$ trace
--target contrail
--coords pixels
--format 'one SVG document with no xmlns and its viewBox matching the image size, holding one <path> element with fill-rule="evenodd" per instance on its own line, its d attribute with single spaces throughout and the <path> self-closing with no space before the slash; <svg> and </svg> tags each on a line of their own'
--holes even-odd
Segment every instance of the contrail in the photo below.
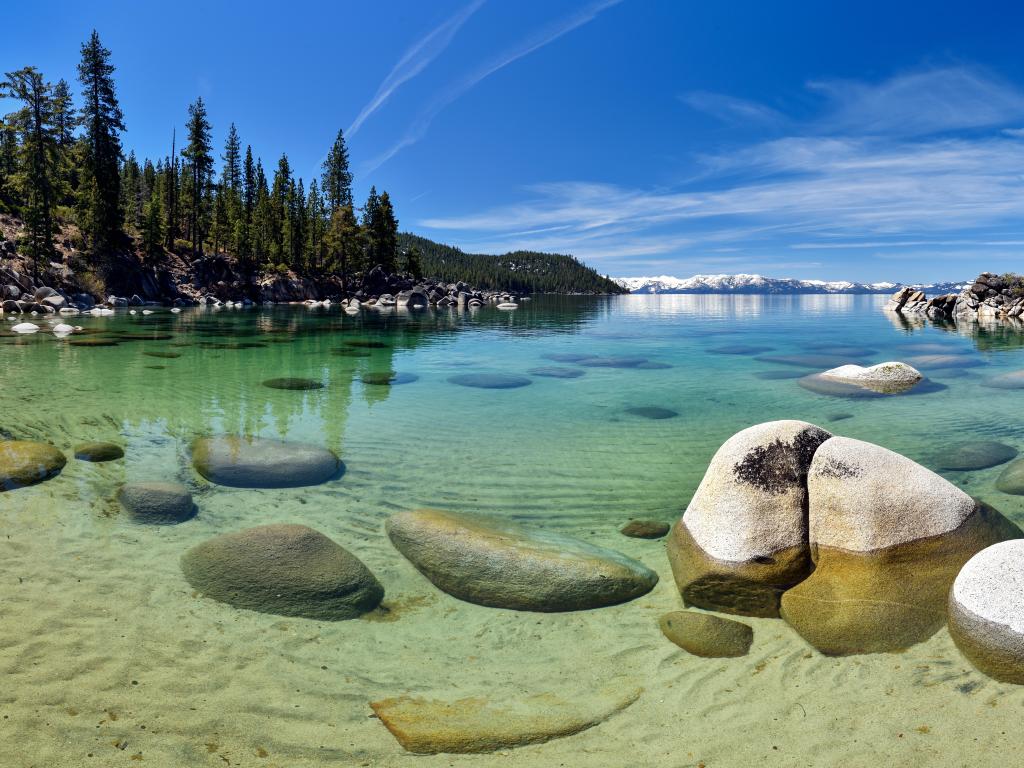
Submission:
<svg viewBox="0 0 1024 768">
<path fill-rule="evenodd" d="M 441 94 L 423 110 L 401 139 L 394 145 L 369 163 L 362 173 L 370 173 L 382 165 L 404 148 L 413 144 L 421 139 L 438 113 L 484 79 L 521 58 L 549 44 L 564 35 L 589 22 L 609 7 L 619 4 L 623 0 L 600 0 L 573 15 L 545 27 L 458 81 Z"/>
<path fill-rule="evenodd" d="M 407 50 L 382 82 L 374 96 L 364 107 L 346 132 L 347 138 L 352 138 L 367 119 L 383 105 L 397 88 L 417 75 L 447 47 L 459 29 L 483 4 L 486 0 L 474 0 L 458 12 L 426 35 Z"/>
</svg>

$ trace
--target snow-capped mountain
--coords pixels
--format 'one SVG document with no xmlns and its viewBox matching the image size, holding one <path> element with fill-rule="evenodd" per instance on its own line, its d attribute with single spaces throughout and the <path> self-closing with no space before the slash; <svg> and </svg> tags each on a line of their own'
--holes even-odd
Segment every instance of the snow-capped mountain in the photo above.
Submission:
<svg viewBox="0 0 1024 768">
<path fill-rule="evenodd" d="M 745 294 L 873 294 L 893 292 L 904 284 L 891 282 L 861 283 L 846 281 L 803 280 L 788 278 L 771 278 L 753 274 L 696 275 L 688 278 L 679 278 L 671 276 L 612 278 L 615 282 L 636 294 L 738 293 Z M 958 292 L 966 283 L 943 283 L 910 286 L 931 293 Z"/>
</svg>

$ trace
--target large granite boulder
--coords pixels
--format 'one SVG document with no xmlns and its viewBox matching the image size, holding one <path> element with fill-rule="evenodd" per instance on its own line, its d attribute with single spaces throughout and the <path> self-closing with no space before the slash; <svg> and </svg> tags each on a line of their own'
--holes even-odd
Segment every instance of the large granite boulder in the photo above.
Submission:
<svg viewBox="0 0 1024 768">
<path fill-rule="evenodd" d="M 318 531 L 302 525 L 272 524 L 217 536 L 188 550 L 181 559 L 181 567 L 188 582 L 205 596 L 238 607 L 265 613 L 333 621 L 349 619 L 376 608 L 383 598 L 384 590 L 376 578 L 358 558 Z"/>
<path fill-rule="evenodd" d="M 540 743 L 575 734 L 597 725 L 636 701 L 642 691 L 638 687 L 621 690 L 595 690 L 585 697 L 568 698 L 552 693 L 528 696 L 520 699 L 475 697 L 443 701 L 404 696 L 371 702 L 370 706 L 383 724 L 407 751 L 419 754 L 462 753 L 483 753 Z"/>
<path fill-rule="evenodd" d="M 745 656 L 749 651 L 753 640 L 753 631 L 750 626 L 741 622 L 710 614 L 693 611 L 673 611 L 661 617 L 659 624 L 663 634 L 674 643 L 688 652 L 701 657 L 720 658 Z"/>
<path fill-rule="evenodd" d="M 419 510 L 394 514 L 386 523 L 387 533 L 395 547 L 438 588 L 462 600 L 491 607 L 548 612 L 590 609 L 624 602 L 650 592 L 658 580 L 657 575 L 642 564 L 616 551 L 593 545 L 561 533 L 532 528 L 495 518 L 433 510 Z"/>
<path fill-rule="evenodd" d="M 913 387 L 923 379 L 922 374 L 910 365 L 900 362 L 886 362 L 868 367 L 856 365 L 845 365 L 825 371 L 820 375 L 824 378 L 850 384 L 883 394 L 894 394 L 903 392 Z"/>
<path fill-rule="evenodd" d="M 804 578 L 810 570 L 810 554 L 808 544 L 806 475 L 816 450 L 831 434 L 807 422 L 787 420 L 764 423 L 741 431 L 724 443 L 711 461 L 703 479 L 684 514 L 673 528 L 668 541 L 668 553 L 675 580 L 685 604 L 733 614 L 770 617 L 778 615 L 780 594 Z"/>
<path fill-rule="evenodd" d="M 900 650 L 928 638 L 944 624 L 946 594 L 962 564 L 976 552 L 995 542 L 1021 534 L 1019 530 L 996 511 L 977 502 L 948 481 L 907 458 L 879 446 L 845 437 L 833 437 L 818 448 L 808 473 L 809 539 L 815 569 L 808 578 L 782 595 L 781 614 L 812 646 L 829 655 Z"/>
<path fill-rule="evenodd" d="M 192 445 L 192 458 L 195 469 L 210 482 L 225 486 L 251 488 L 288 488 L 320 484 L 337 476 L 344 468 L 338 456 L 328 449 L 302 443 L 236 436 L 198 438 Z"/>
<path fill-rule="evenodd" d="M 66 458 L 62 452 L 50 444 L 32 441 L 0 441 L 0 491 L 7 491 L 32 485 L 56 476 L 66 464 Z"/>
<path fill-rule="evenodd" d="M 1017 539 L 996 544 L 979 552 L 968 561 L 957 576 L 950 591 L 948 607 L 950 633 L 957 646 L 975 667 L 988 676 L 1004 682 L 1024 684 L 1024 540 Z"/>
</svg>

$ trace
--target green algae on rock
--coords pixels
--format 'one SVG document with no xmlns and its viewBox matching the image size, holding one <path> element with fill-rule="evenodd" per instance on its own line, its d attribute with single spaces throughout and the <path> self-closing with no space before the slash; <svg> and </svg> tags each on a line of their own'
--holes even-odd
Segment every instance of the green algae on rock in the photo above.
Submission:
<svg viewBox="0 0 1024 768">
<path fill-rule="evenodd" d="M 491 607 L 547 612 L 582 610 L 626 602 L 649 592 L 658 581 L 657 575 L 641 563 L 613 550 L 590 544 L 564 534 L 533 528 L 493 518 L 434 510 L 418 510 L 396 514 L 387 519 L 386 530 L 393 544 L 412 564 L 438 588 L 459 599 Z"/>
<path fill-rule="evenodd" d="M 374 713 L 407 751 L 418 754 L 462 753 L 466 754 L 483 753 L 541 743 L 579 733 L 597 725 L 635 702 L 642 690 L 634 687 L 621 691 L 596 690 L 589 696 L 568 700 L 557 694 L 541 694 L 518 699 L 502 699 L 499 704 L 485 697 L 464 698 L 452 701 L 430 700 L 405 696 L 370 702 Z"/>
<path fill-rule="evenodd" d="M 321 533 L 304 525 L 272 524 L 219 535 L 188 550 L 181 558 L 182 571 L 189 583 L 205 596 L 236 607 L 272 614 L 332 621 L 351 619 L 376 608 L 383 598 L 384 589 L 369 569 L 354 555 Z"/>
<path fill-rule="evenodd" d="M 32 485 L 56 476 L 66 464 L 66 458 L 62 452 L 50 444 L 41 442 L 8 440 L 0 442 L 0 491 L 8 491 Z"/>
<path fill-rule="evenodd" d="M 753 630 L 749 625 L 731 619 L 695 611 L 674 611 L 662 616 L 659 623 L 662 633 L 671 641 L 688 652 L 698 656 L 712 658 L 740 657 L 748 653 L 753 641 Z"/>
</svg>

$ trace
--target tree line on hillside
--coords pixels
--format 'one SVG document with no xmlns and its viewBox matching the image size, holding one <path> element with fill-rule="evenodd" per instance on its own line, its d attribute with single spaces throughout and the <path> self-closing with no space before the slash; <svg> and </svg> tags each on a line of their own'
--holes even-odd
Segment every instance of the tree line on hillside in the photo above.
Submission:
<svg viewBox="0 0 1024 768">
<path fill-rule="evenodd" d="M 456 247 L 440 244 L 406 232 L 398 235 L 399 248 L 405 252 L 418 251 L 423 272 L 443 281 L 451 282 L 463 280 L 480 289 L 510 290 L 519 293 L 627 293 L 624 288 L 571 256 L 527 251 L 515 251 L 498 256 L 466 253 Z"/>
<path fill-rule="evenodd" d="M 340 130 L 324 162 L 320 179 L 311 179 L 308 187 L 293 172 L 286 154 L 282 154 L 269 177 L 260 158 L 244 147 L 234 123 L 228 129 L 218 174 L 209 117 L 202 97 L 189 106 L 185 136 L 172 135 L 169 154 L 161 158 L 139 160 L 132 151 L 125 156 L 120 138 L 126 127 L 116 93 L 111 55 L 95 31 L 82 46 L 77 78 L 81 88 L 77 107 L 67 80 L 51 83 L 33 66 L 6 73 L 0 84 L 0 95 L 19 101 L 20 108 L 0 119 L 0 210 L 22 217 L 26 229 L 18 248 L 31 259 L 34 271 L 57 255 L 55 242 L 63 222 L 77 225 L 76 247 L 82 254 L 82 266 L 100 273 L 113 267 L 113 256 L 132 249 L 149 265 L 159 267 L 173 254 L 188 259 L 221 252 L 234 256 L 242 273 L 252 279 L 258 271 L 294 272 L 311 277 L 338 272 L 343 278 L 379 264 L 389 273 L 401 268 L 420 276 L 419 253 L 415 250 L 398 253 L 398 222 L 389 194 L 372 188 L 362 208 L 355 207 L 347 146 Z"/>
</svg>

